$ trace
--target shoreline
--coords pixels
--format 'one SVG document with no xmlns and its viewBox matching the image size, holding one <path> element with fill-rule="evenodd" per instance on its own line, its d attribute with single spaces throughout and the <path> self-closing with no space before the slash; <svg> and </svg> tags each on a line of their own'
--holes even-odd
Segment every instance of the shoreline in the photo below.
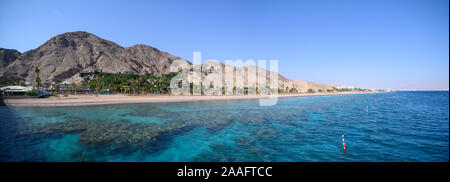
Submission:
<svg viewBox="0 0 450 182">
<path fill-rule="evenodd" d="M 233 95 L 211 96 L 180 96 L 162 95 L 140 96 L 116 95 L 100 95 L 96 96 L 90 95 L 70 95 L 66 97 L 58 97 L 22 99 L 4 99 L 4 103 L 6 106 L 21 107 L 59 107 L 92 106 L 104 105 L 123 104 L 148 103 L 156 103 L 179 102 L 207 101 L 224 100 L 234 100 L 259 99 L 270 98 L 266 95 Z M 278 98 L 293 97 L 325 96 L 332 95 L 364 94 L 382 93 L 384 92 L 341 92 L 339 93 L 317 93 L 285 94 L 278 94 Z"/>
</svg>

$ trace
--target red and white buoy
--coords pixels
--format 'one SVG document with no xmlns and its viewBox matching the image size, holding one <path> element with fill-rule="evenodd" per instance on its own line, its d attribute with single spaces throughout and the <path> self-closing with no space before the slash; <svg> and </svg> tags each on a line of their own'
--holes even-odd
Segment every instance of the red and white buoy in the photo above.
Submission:
<svg viewBox="0 0 450 182">
<path fill-rule="evenodd" d="M 342 140 L 344 152 L 345 152 L 345 146 L 344 135 L 342 135 Z"/>
</svg>

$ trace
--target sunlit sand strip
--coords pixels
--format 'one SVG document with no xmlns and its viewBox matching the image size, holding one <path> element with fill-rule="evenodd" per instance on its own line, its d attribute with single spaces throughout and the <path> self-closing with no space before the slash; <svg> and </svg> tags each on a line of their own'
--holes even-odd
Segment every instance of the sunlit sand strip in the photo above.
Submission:
<svg viewBox="0 0 450 182">
<path fill-rule="evenodd" d="M 6 99 L 4 103 L 8 106 L 37 107 L 46 107 L 69 106 L 88 106 L 97 105 L 120 104 L 145 103 L 177 102 L 203 101 L 222 100 L 256 99 L 266 98 L 269 96 L 257 95 L 253 95 L 211 96 L 177 96 L 163 95 L 141 96 L 115 95 L 100 95 L 96 96 L 88 95 L 70 95 L 66 97 L 59 97 L 24 99 Z M 299 94 L 279 94 L 278 96 L 279 98 L 288 97 L 297 97 L 314 96 L 333 95 L 356 94 L 363 94 L 380 93 L 378 92 L 341 92 L 337 93 L 321 93 Z"/>
</svg>

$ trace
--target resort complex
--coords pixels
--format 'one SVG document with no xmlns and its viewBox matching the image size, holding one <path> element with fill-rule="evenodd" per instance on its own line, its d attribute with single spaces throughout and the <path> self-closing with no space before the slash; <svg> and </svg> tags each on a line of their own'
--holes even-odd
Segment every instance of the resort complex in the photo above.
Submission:
<svg viewBox="0 0 450 182">
<path fill-rule="evenodd" d="M 125 1 L 96 0 L 92 1 L 54 0 L 36 1 L 0 0 L 0 137 L 0 165 L 28 176 L 52 176 L 56 173 L 73 178 L 88 173 L 101 178 L 125 174 L 127 181 L 134 177 L 186 181 L 233 181 L 240 177 L 247 181 L 282 181 L 277 179 L 302 179 L 311 174 L 313 178 L 325 176 L 347 180 L 359 166 L 370 172 L 367 177 L 379 176 L 384 180 L 399 172 L 394 168 L 399 166 L 406 171 L 401 177 L 422 174 L 422 169 L 448 168 L 449 160 L 449 25 L 449 0 L 312 0 L 279 1 L 217 0 L 165 0 Z M 62 174 L 76 169 L 84 170 L 70 175 Z M 373 171 L 386 166 L 386 172 Z M 312 174 L 309 169 L 316 170 L 320 175 Z M 93 168 L 104 168 L 105 174 Z M 33 173 L 21 169 L 29 167 Z M 327 169 L 338 174 L 333 176 Z"/>
</svg>

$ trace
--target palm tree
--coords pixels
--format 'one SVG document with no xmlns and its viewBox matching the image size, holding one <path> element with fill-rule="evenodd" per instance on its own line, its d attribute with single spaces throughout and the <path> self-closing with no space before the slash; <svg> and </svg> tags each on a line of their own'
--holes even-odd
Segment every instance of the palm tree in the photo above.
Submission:
<svg viewBox="0 0 450 182">
<path fill-rule="evenodd" d="M 35 70 L 35 74 L 36 72 L 37 76 L 35 80 L 35 81 L 38 85 L 38 90 L 40 87 L 40 80 L 39 73 L 40 71 L 36 66 Z"/>
</svg>

